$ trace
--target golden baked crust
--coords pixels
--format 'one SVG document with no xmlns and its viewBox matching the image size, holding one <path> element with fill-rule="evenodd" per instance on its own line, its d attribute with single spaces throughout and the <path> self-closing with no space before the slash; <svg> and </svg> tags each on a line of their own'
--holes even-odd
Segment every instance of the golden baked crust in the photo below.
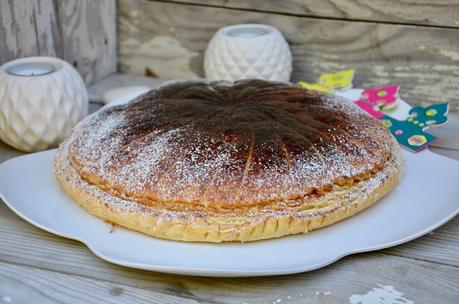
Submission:
<svg viewBox="0 0 459 304">
<path fill-rule="evenodd" d="M 219 242 L 226 241 L 251 241 L 304 232 L 331 224 L 368 207 L 387 193 L 396 185 L 400 175 L 401 160 L 398 145 L 383 126 L 352 105 L 343 103 L 339 98 L 312 92 L 289 85 L 262 81 L 241 81 L 232 86 L 225 83 L 185 82 L 171 84 L 150 92 L 127 105 L 104 110 L 86 119 L 77 126 L 72 134 L 60 147 L 55 160 L 55 174 L 63 189 L 92 214 L 122 226 L 161 238 L 186 241 Z"/>
</svg>

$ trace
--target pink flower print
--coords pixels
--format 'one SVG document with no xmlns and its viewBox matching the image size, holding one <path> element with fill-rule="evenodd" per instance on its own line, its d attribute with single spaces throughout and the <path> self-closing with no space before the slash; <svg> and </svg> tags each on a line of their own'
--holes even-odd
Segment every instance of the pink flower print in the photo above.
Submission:
<svg viewBox="0 0 459 304">
<path fill-rule="evenodd" d="M 374 106 L 376 110 L 382 111 L 387 110 L 391 110 L 396 106 L 396 102 L 399 89 L 399 85 L 394 85 L 390 86 L 365 89 L 361 95 L 361 100 L 362 100 Z"/>
</svg>

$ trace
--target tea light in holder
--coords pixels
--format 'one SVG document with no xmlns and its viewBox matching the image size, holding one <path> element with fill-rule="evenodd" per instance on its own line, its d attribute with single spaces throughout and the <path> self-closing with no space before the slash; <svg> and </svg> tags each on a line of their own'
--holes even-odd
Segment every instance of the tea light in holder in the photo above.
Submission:
<svg viewBox="0 0 459 304">
<path fill-rule="evenodd" d="M 235 81 L 241 79 L 245 79 L 256 78 L 261 79 L 288 82 L 292 69 L 292 57 L 288 44 L 281 33 L 275 28 L 269 25 L 255 24 L 241 24 L 239 25 L 228 26 L 218 30 L 211 39 L 205 52 L 204 67 L 206 80 L 222 80 Z"/>
<path fill-rule="evenodd" d="M 11 61 L 0 67 L 0 139 L 9 145 L 26 152 L 38 151 L 57 146 L 64 138 L 68 136 L 76 123 L 87 115 L 88 107 L 88 98 L 86 88 L 80 75 L 71 65 L 60 59 L 51 57 L 29 57 Z"/>
</svg>

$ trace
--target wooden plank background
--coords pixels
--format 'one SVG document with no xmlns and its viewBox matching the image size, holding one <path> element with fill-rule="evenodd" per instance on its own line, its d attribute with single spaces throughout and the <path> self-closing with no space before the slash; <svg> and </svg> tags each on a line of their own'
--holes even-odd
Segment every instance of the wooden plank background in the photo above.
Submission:
<svg viewBox="0 0 459 304">
<path fill-rule="evenodd" d="M 346 68 L 356 68 L 355 86 L 364 87 L 397 83 L 402 86 L 401 97 L 412 104 L 421 104 L 450 101 L 452 111 L 459 111 L 459 99 L 456 92 L 459 85 L 459 25 L 457 7 L 458 1 L 447 1 L 438 6 L 428 4 L 410 4 L 393 1 L 340 1 L 345 7 L 338 8 L 338 1 L 298 1 L 293 0 L 279 1 L 227 1 L 176 1 L 118 0 L 118 23 L 119 57 L 121 72 L 145 74 L 146 68 L 162 78 L 189 78 L 203 75 L 203 54 L 208 42 L 216 30 L 225 25 L 250 22 L 271 24 L 282 31 L 290 45 L 294 56 L 294 68 L 291 81 L 304 80 L 313 82 L 319 74 Z M 370 11 L 361 21 L 352 20 L 364 10 Z M 311 3 L 326 7 L 322 11 Z M 424 16 L 424 22 L 418 16 Z"/>
<path fill-rule="evenodd" d="M 166 0 L 165 2 L 186 3 L 253 11 L 287 14 L 316 18 L 339 19 L 354 21 L 363 21 L 402 24 L 427 25 L 446 27 L 454 27 L 459 28 L 459 0 L 453 0 L 431 1 L 407 0 L 404 1 L 396 0 L 297 0 L 267 1 L 263 0 Z"/>
<path fill-rule="evenodd" d="M 8 61 L 19 57 L 34 56 L 57 56 L 73 64 L 83 77 L 86 83 L 89 84 L 102 79 L 116 71 L 117 67 L 116 14 L 116 0 L 102 0 L 98 1 L 84 0 L 42 0 L 38 1 L 20 0 L 1 0 L 0 5 L 0 65 Z"/>
</svg>

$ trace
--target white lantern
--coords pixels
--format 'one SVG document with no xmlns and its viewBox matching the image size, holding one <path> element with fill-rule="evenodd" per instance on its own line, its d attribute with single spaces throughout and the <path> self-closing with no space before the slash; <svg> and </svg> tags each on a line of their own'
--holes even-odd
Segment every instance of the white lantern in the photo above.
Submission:
<svg viewBox="0 0 459 304">
<path fill-rule="evenodd" d="M 88 114 L 88 95 L 83 80 L 77 71 L 70 65 L 64 61 L 57 58 L 47 57 L 29 57 L 11 61 L 0 67 L 0 139 L 9 145 L 26 152 L 38 151 L 57 146 L 65 137 L 69 135 L 74 125 Z"/>
<path fill-rule="evenodd" d="M 259 24 L 241 24 L 222 28 L 216 32 L 209 43 L 205 53 L 204 66 L 206 79 L 211 80 L 226 80 L 233 81 L 241 79 L 257 78 L 259 79 L 288 82 L 292 69 L 292 57 L 288 44 L 281 33 L 275 28 L 271 26 Z"/>
</svg>

